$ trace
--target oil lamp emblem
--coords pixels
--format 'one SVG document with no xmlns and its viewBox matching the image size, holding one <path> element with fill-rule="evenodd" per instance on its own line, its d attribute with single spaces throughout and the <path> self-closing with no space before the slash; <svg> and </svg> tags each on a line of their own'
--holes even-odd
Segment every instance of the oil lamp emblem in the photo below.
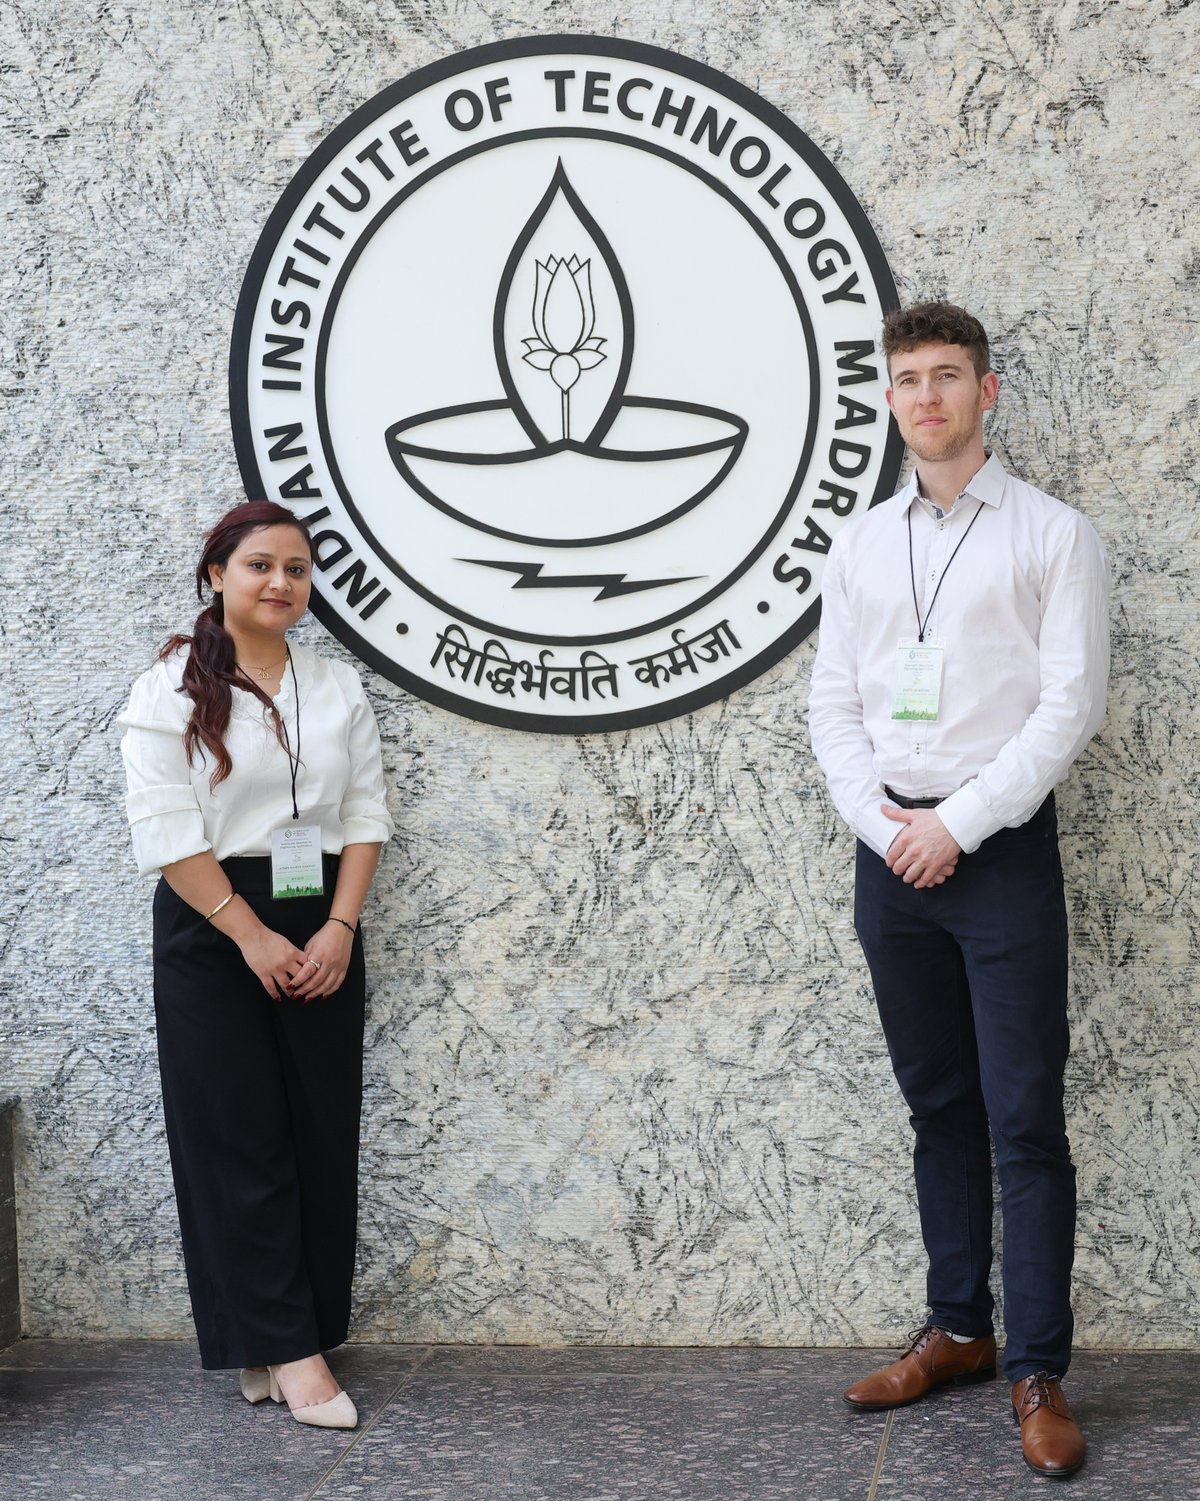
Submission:
<svg viewBox="0 0 1200 1501">
<path fill-rule="evenodd" d="M 494 310 L 493 339 L 497 370 L 506 396 L 423 412 L 392 424 L 385 433 L 390 456 L 405 481 L 429 504 L 484 533 L 541 547 L 574 547 L 615 543 L 656 530 L 694 509 L 720 486 L 737 462 L 749 432 L 743 418 L 718 408 L 626 392 L 634 353 L 634 312 L 626 277 L 603 231 L 574 190 L 560 160 L 544 195 L 515 242 L 500 280 Z"/>
</svg>

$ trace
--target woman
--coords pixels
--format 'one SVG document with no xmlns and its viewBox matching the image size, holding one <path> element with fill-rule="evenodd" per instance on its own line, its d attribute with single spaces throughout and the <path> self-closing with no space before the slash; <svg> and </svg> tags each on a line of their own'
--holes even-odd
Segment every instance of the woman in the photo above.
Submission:
<svg viewBox="0 0 1200 1501">
<path fill-rule="evenodd" d="M 193 1312 L 205 1369 L 241 1366 L 241 1390 L 249 1402 L 286 1400 L 297 1421 L 323 1427 L 354 1428 L 358 1415 L 321 1354 L 346 1339 L 354 1258 L 365 968 L 358 917 L 392 823 L 386 808 L 377 727 L 355 671 L 285 640 L 309 605 L 313 553 L 307 530 L 282 506 L 258 500 L 233 508 L 209 534 L 196 573 L 198 596 L 213 591 L 190 636 L 174 636 L 135 687 L 122 722 L 130 823 L 139 870 L 162 873 L 154 898 L 154 988 L 165 1117 Z"/>
</svg>

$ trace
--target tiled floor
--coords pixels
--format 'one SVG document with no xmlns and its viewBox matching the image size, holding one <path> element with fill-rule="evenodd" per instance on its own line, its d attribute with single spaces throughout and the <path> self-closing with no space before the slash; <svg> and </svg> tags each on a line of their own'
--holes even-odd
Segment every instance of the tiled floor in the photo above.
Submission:
<svg viewBox="0 0 1200 1501">
<path fill-rule="evenodd" d="M 1003 1382 L 941 1393 L 891 1415 L 855 1415 L 838 1399 L 841 1388 L 883 1358 L 863 1351 L 470 1348 L 347 1346 L 331 1362 L 358 1405 L 363 1422 L 353 1435 L 301 1428 L 273 1403 L 252 1408 L 240 1398 L 232 1373 L 201 1373 L 192 1346 L 178 1343 L 30 1341 L 0 1354 L 0 1501 L 308 1501 L 764 1501 L 994 1501 L 1064 1494 L 1072 1501 L 1187 1501 L 1200 1496 L 1200 1354 L 1080 1354 L 1066 1388 L 1091 1444 L 1086 1468 L 1062 1485 L 1035 1477 L 1022 1464 Z"/>
</svg>

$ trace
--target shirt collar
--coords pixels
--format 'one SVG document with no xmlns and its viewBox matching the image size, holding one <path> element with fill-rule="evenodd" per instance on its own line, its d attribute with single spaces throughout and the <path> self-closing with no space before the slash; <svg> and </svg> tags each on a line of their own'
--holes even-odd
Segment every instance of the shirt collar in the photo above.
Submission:
<svg viewBox="0 0 1200 1501">
<path fill-rule="evenodd" d="M 990 453 L 981 467 L 968 482 L 961 493 L 996 509 L 1001 506 L 1007 479 L 1006 471 L 994 453 Z M 916 468 L 901 493 L 906 511 L 915 502 L 928 506 L 932 504 L 921 498 L 918 489 Z"/>
</svg>

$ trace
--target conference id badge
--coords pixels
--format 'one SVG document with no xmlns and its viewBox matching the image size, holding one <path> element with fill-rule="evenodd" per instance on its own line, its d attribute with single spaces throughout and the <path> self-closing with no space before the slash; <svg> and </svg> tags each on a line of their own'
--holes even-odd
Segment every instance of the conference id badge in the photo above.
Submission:
<svg viewBox="0 0 1200 1501">
<path fill-rule="evenodd" d="M 277 899 L 323 895 L 324 887 L 320 825 L 303 825 L 294 822 L 272 831 L 271 863 L 272 896 Z"/>
<path fill-rule="evenodd" d="M 891 718 L 895 721 L 937 721 L 939 714 L 944 645 L 943 641 L 921 642 L 914 639 L 901 642 L 897 650 L 897 666 Z"/>
</svg>

